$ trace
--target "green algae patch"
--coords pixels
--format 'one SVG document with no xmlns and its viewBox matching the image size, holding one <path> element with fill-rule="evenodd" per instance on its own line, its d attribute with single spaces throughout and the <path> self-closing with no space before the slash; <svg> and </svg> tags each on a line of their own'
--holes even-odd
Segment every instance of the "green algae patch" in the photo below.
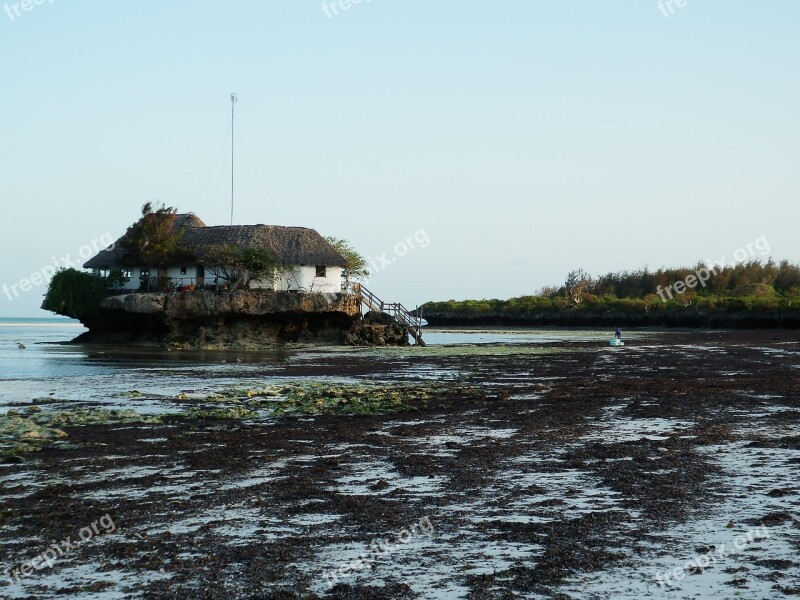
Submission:
<svg viewBox="0 0 800 600">
<path fill-rule="evenodd" d="M 389 386 L 369 385 L 336 385 L 312 384 L 307 386 L 290 389 L 285 400 L 276 406 L 275 415 L 316 415 L 329 414 L 348 415 L 381 414 L 404 412 L 414 410 L 408 403 L 415 400 L 420 401 L 428 398 L 427 392 L 421 390 L 401 389 Z"/>
<path fill-rule="evenodd" d="M 411 411 L 408 401 L 420 401 L 429 398 L 429 392 L 420 386 L 367 384 L 347 384 L 324 382 L 306 382 L 283 385 L 272 385 L 243 387 L 239 386 L 219 390 L 202 397 L 192 397 L 184 392 L 175 399 L 197 402 L 201 407 L 191 408 L 180 415 L 190 419 L 207 418 L 232 419 L 257 417 L 261 412 L 263 416 L 286 416 L 336 414 L 340 415 L 377 414 Z"/>
<path fill-rule="evenodd" d="M 221 400 L 234 398 L 249 397 L 253 396 L 253 391 L 248 388 L 244 388 L 240 386 L 233 386 L 235 387 L 226 388 L 216 391 L 209 395 L 208 399 L 216 399 Z"/>
<path fill-rule="evenodd" d="M 56 440 L 67 437 L 67 434 L 59 429 L 40 424 L 13 410 L 0 417 L 0 463 L 14 463 L 21 462 L 24 454 L 37 451 Z"/>
<path fill-rule="evenodd" d="M 460 385 L 402 384 L 339 384 L 311 383 L 311 384 L 288 387 L 284 400 L 276 404 L 274 414 L 278 416 L 303 415 L 360 415 L 400 413 L 416 410 L 417 407 L 426 405 L 431 399 L 452 396 L 471 398 L 481 398 L 485 395 L 479 389 Z"/>
<path fill-rule="evenodd" d="M 109 424 L 144 423 L 162 423 L 161 416 L 146 416 L 129 409 L 116 410 L 102 409 L 73 409 L 69 410 L 48 412 L 37 412 L 28 417 L 37 423 L 50 426 L 67 427 L 73 427 L 89 425 Z"/>
<path fill-rule="evenodd" d="M 84 409 L 76 409 L 60 411 L 46 411 L 37 406 L 31 406 L 22 411 L 12 410 L 0 417 L 0 462 L 5 463 L 22 462 L 24 454 L 37 451 L 49 446 L 59 444 L 69 435 L 61 428 L 89 425 L 117 423 L 161 423 L 161 417 L 147 417 L 130 410 Z"/>
<path fill-rule="evenodd" d="M 205 419 L 249 419 L 257 417 L 259 413 L 240 406 L 233 406 L 235 407 L 206 409 L 207 408 L 192 408 L 178 416 L 192 420 Z"/>
<path fill-rule="evenodd" d="M 325 381 L 313 381 L 280 385 L 261 385 L 239 386 L 194 396 L 184 392 L 177 396 L 177 400 L 194 402 L 200 406 L 190 408 L 175 417 L 180 418 L 199 419 L 206 418 L 231 419 L 325 415 L 361 415 L 402 413 L 412 411 L 436 398 L 485 399 L 485 393 L 477 388 L 454 383 L 445 384 L 348 383 Z"/>
</svg>

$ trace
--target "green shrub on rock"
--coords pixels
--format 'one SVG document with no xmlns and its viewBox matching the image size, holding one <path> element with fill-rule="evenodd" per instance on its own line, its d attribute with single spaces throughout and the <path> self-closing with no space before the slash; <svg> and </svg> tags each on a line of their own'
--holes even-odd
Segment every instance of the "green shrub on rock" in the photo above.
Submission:
<svg viewBox="0 0 800 600">
<path fill-rule="evenodd" d="M 53 277 L 49 285 L 42 308 L 64 316 L 79 319 L 96 311 L 99 307 L 101 302 L 108 294 L 108 280 L 104 277 L 70 268 L 59 270 Z"/>
</svg>

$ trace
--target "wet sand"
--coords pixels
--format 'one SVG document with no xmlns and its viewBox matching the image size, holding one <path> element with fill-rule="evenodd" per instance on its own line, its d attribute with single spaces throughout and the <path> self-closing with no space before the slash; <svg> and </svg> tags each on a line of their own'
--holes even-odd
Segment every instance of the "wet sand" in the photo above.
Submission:
<svg viewBox="0 0 800 600">
<path fill-rule="evenodd" d="M 796 331 L 670 332 L 631 340 L 621 349 L 594 342 L 550 344 L 546 349 L 531 344 L 422 353 L 407 351 L 314 352 L 305 360 L 270 366 L 269 376 L 444 384 L 443 392 L 403 414 L 358 416 L 264 417 L 247 420 L 189 420 L 169 416 L 160 424 L 93 425 L 66 429 L 72 448 L 48 448 L 0 471 L 0 565 L 5 571 L 21 564 L 108 514 L 114 520 L 114 532 L 99 534 L 20 581 L 0 580 L 0 597 L 163 598 L 690 598 L 783 598 L 800 595 L 800 351 Z"/>
</svg>

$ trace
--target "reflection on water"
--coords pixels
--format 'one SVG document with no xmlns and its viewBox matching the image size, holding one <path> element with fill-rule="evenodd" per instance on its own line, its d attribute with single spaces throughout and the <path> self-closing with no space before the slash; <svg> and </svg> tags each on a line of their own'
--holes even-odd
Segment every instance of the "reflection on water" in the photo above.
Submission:
<svg viewBox="0 0 800 600">
<path fill-rule="evenodd" d="M 256 352 L 246 352 L 199 350 L 188 352 L 173 352 L 153 347 L 79 344 L 67 343 L 87 330 L 78 323 L 63 321 L 51 324 L 21 322 L 17 325 L 0 321 L 0 381 L 23 379 L 33 376 L 52 377 L 80 376 L 100 373 L 109 374 L 123 369 L 171 368 L 201 364 L 217 364 L 231 362 L 259 364 L 283 359 L 290 354 L 286 350 L 279 348 Z M 23 351 L 17 347 L 20 342 L 26 347 Z"/>
<path fill-rule="evenodd" d="M 74 344 L 66 343 L 86 331 L 79 323 L 63 320 L 18 320 L 0 319 L 0 406 L 49 395 L 66 400 L 104 400 L 133 389 L 157 396 L 178 394 L 182 390 L 208 386 L 211 381 L 216 385 L 228 385 L 242 375 L 263 373 L 269 367 L 286 359 L 292 353 L 283 349 L 255 352 L 209 351 L 171 352 L 156 348 Z M 20 343 L 24 345 L 24 349 L 17 348 Z"/>
<path fill-rule="evenodd" d="M 608 338 L 613 336 L 613 331 L 561 329 L 506 329 L 498 328 L 493 330 L 477 329 L 455 329 L 449 330 L 433 329 L 423 330 L 423 338 L 428 345 L 496 344 L 534 344 L 596 342 L 607 342 Z"/>
<path fill-rule="evenodd" d="M 86 330 L 79 323 L 64 319 L 32 319 L 24 320 L 0 319 L 0 410 L 10 402 L 26 401 L 48 395 L 64 400 L 109 402 L 134 388 L 149 396 L 173 396 L 185 390 L 202 390 L 244 382 L 249 379 L 267 382 L 288 361 L 304 352 L 296 347 L 278 348 L 262 351 L 211 351 L 205 350 L 172 352 L 158 348 L 105 345 L 66 344 Z M 609 336 L 609 332 L 564 330 L 450 330 L 428 330 L 423 334 L 428 345 L 543 344 L 562 342 L 602 342 Z M 21 342 L 26 349 L 17 348 Z"/>
</svg>

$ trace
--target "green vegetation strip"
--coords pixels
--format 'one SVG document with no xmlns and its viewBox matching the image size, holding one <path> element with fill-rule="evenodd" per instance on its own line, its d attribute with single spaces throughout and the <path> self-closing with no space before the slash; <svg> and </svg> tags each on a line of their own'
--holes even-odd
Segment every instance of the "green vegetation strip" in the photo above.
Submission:
<svg viewBox="0 0 800 600">
<path fill-rule="evenodd" d="M 417 405 L 426 403 L 429 399 L 445 395 L 455 395 L 472 398 L 483 397 L 479 389 L 458 385 L 426 384 L 387 384 L 365 383 L 361 384 L 316 382 L 251 388 L 247 387 L 234 387 L 220 390 L 203 397 L 193 397 L 185 392 L 177 396 L 176 400 L 204 404 L 233 405 L 225 408 L 191 408 L 182 414 L 188 418 L 248 418 L 256 416 L 258 409 L 267 409 L 271 415 L 278 416 L 388 414 L 411 411 Z"/>
<path fill-rule="evenodd" d="M 239 406 L 235 406 L 228 408 L 215 408 L 211 409 L 199 408 L 192 408 L 185 412 L 181 416 L 191 420 L 206 419 L 250 419 L 258 416 L 258 412 Z"/>
<path fill-rule="evenodd" d="M 404 412 L 413 410 L 409 403 L 427 400 L 431 394 L 423 388 L 416 389 L 407 387 L 368 385 L 370 386 L 312 384 L 306 387 L 290 389 L 284 401 L 275 408 L 275 415 L 309 415 L 332 414 L 348 415 L 359 414 L 382 414 Z"/>
<path fill-rule="evenodd" d="M 284 385 L 271 385 L 252 387 L 238 386 L 224 389 L 199 397 L 184 392 L 174 399 L 191 405 L 176 415 L 144 415 L 133 410 L 112 410 L 100 408 L 79 408 L 60 410 L 44 410 L 35 404 L 9 411 L 0 417 L 0 463 L 20 462 L 24 454 L 55 446 L 68 447 L 66 428 L 93 425 L 141 423 L 150 424 L 173 420 L 195 420 L 216 419 L 245 420 L 271 416 L 284 417 L 327 415 L 369 415 L 403 413 L 425 405 L 433 398 L 483 399 L 486 395 L 480 389 L 455 383 L 447 384 L 397 384 L 361 383 L 304 382 Z M 129 398 L 140 396 L 129 392 L 122 395 Z"/>
<path fill-rule="evenodd" d="M 537 322 L 541 324 L 573 324 L 589 323 L 604 316 L 611 320 L 625 317 L 639 323 L 701 324 L 718 323 L 724 320 L 779 323 L 796 323 L 800 316 L 800 265 L 784 261 L 777 263 L 770 259 L 765 264 L 753 259 L 732 265 L 700 263 L 692 267 L 666 268 L 651 271 L 646 268 L 631 272 L 608 273 L 595 278 L 580 270 L 570 273 L 561 287 L 548 287 L 535 294 L 503 300 L 498 299 L 428 302 L 423 305 L 423 314 L 429 317 L 431 323 L 478 322 Z"/>
<path fill-rule="evenodd" d="M 68 436 L 61 428 L 97 424 L 120 423 L 161 423 L 160 417 L 148 417 L 131 410 L 86 409 L 82 408 L 57 411 L 43 411 L 37 406 L 31 406 L 21 410 L 11 410 L 0 418 L 0 463 L 21 462 L 23 454 L 40 450 L 45 447 L 59 443 Z"/>
</svg>

